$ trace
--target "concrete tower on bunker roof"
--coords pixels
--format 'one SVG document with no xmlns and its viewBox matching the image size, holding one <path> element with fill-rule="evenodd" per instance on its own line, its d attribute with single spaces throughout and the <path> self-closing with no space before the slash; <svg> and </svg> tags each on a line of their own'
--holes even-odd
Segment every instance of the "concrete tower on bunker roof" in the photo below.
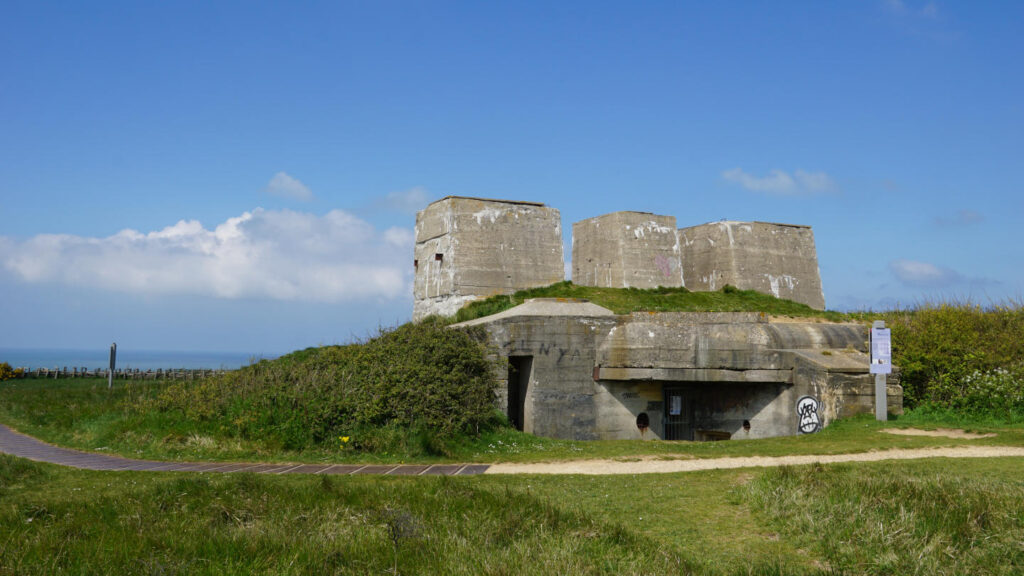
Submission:
<svg viewBox="0 0 1024 576">
<path fill-rule="evenodd" d="M 618 288 L 634 288 L 681 287 L 683 283 L 675 217 L 635 211 L 620 211 L 580 221 L 573 224 L 572 279 L 575 285 Z"/>
<path fill-rule="evenodd" d="M 415 232 L 414 321 L 430 315 L 452 316 L 467 302 L 500 294 L 510 294 L 522 289 L 549 285 L 564 280 L 565 276 L 559 211 L 540 203 L 450 196 L 432 203 L 417 214 Z"/>
<path fill-rule="evenodd" d="M 709 291 L 720 290 L 727 284 L 746 290 L 753 290 L 802 303 L 821 311 L 825 306 L 813 232 L 810 226 L 759 222 L 720 221 L 678 230 L 682 255 L 683 273 L 686 287 L 695 291 Z"/>
</svg>

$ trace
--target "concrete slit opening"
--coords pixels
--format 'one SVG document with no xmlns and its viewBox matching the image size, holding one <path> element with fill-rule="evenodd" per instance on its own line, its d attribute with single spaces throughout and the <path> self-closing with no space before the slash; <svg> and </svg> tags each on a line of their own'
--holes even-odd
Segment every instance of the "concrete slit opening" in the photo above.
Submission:
<svg viewBox="0 0 1024 576">
<path fill-rule="evenodd" d="M 731 439 L 731 433 L 721 430 L 697 430 L 695 433 L 695 441 L 710 442 L 727 440 Z"/>
<path fill-rule="evenodd" d="M 529 385 L 532 373 L 533 356 L 510 356 L 508 360 L 508 394 L 507 413 L 511 425 L 518 430 L 525 431 L 526 427 L 526 401 L 529 391 Z"/>
</svg>

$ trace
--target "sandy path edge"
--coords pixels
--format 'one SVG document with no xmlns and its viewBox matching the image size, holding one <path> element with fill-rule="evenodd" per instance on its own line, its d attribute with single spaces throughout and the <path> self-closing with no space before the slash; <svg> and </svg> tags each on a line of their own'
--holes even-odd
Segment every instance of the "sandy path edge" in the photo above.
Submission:
<svg viewBox="0 0 1024 576">
<path fill-rule="evenodd" d="M 688 460 L 647 460 L 631 462 L 608 460 L 588 460 L 542 463 L 504 463 L 491 465 L 484 474 L 562 474 L 609 475 L 663 473 L 754 467 L 774 467 L 788 465 L 801 465 L 814 463 L 867 462 L 931 458 L 967 458 L 1024 457 L 1024 447 L 988 446 L 963 446 L 914 449 L 895 449 L 862 453 L 827 455 L 801 455 L 774 457 L 736 457 Z"/>
</svg>

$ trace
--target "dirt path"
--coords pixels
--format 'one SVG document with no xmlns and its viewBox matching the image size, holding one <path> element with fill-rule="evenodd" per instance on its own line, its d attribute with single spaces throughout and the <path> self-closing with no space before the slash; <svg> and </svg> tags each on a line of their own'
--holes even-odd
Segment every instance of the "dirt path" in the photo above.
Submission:
<svg viewBox="0 0 1024 576">
<path fill-rule="evenodd" d="M 656 457 L 645 457 L 635 461 L 607 460 L 586 460 L 559 462 L 510 464 L 371 465 L 210 462 L 200 463 L 152 461 L 79 451 L 52 445 L 13 430 L 0 423 L 0 452 L 39 461 L 92 470 L 179 471 L 222 473 L 247 471 L 266 474 L 423 475 L 530 474 L 564 474 L 609 475 L 682 472 L 703 470 L 845 462 L 869 462 L 886 460 L 932 458 L 981 458 L 1015 456 L 1024 457 L 1024 447 L 978 446 L 944 447 L 920 449 L 897 449 L 864 453 L 832 455 L 812 455 L 773 457 L 743 457 L 700 459 L 660 459 Z"/>
<path fill-rule="evenodd" d="M 1024 447 L 980 446 L 963 446 L 916 449 L 895 449 L 862 453 L 831 455 L 809 455 L 774 457 L 738 457 L 705 459 L 665 460 L 649 459 L 628 462 L 611 460 L 588 460 L 546 463 L 498 464 L 491 465 L 484 473 L 489 474 L 569 474 L 604 475 L 685 472 L 702 470 L 810 464 L 814 463 L 861 462 L 931 458 L 984 458 L 1013 456 L 1024 457 Z"/>
<path fill-rule="evenodd" d="M 896 435 L 934 437 L 943 437 L 959 439 L 974 439 L 995 437 L 998 434 L 992 433 L 983 434 L 967 432 L 961 429 L 956 429 L 940 428 L 933 430 L 925 430 L 913 428 L 903 428 L 901 429 L 884 429 L 880 432 Z"/>
</svg>

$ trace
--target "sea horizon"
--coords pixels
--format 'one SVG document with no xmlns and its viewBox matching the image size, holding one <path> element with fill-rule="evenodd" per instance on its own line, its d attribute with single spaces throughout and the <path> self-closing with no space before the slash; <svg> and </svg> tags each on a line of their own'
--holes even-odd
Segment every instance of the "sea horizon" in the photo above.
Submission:
<svg viewBox="0 0 1024 576">
<path fill-rule="evenodd" d="M 116 369 L 137 369 L 141 370 L 172 369 L 235 369 L 249 365 L 263 359 L 272 359 L 278 357 L 279 353 L 257 353 L 214 351 L 190 351 L 146 350 L 117 347 Z M 52 369 L 74 368 L 94 370 L 109 368 L 109 347 L 101 349 L 41 348 L 16 348 L 0 347 L 0 362 L 6 362 L 14 368 L 26 368 L 32 370 L 41 368 Z"/>
</svg>

